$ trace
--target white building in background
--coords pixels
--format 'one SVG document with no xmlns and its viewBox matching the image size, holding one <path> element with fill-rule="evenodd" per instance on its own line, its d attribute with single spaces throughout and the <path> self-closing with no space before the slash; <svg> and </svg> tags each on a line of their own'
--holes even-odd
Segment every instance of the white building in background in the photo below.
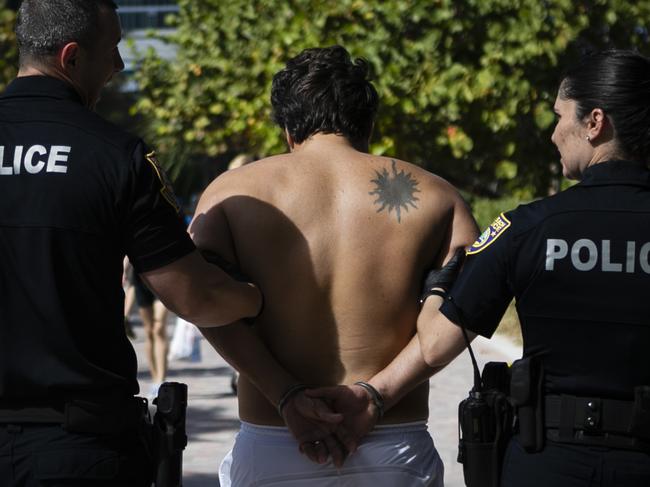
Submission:
<svg viewBox="0 0 650 487">
<path fill-rule="evenodd" d="M 127 91 L 132 91 L 137 89 L 130 75 L 136 70 L 136 52 L 144 53 L 148 49 L 153 47 L 161 58 L 169 60 L 174 59 L 176 55 L 176 48 L 159 40 L 151 38 L 150 34 L 153 30 L 158 34 L 164 34 L 174 32 L 165 23 L 165 19 L 168 15 L 176 13 L 180 10 L 175 0 L 115 0 L 118 6 L 118 12 L 123 32 L 123 38 L 119 46 L 125 65 L 125 73 L 129 80 L 123 88 Z"/>
</svg>

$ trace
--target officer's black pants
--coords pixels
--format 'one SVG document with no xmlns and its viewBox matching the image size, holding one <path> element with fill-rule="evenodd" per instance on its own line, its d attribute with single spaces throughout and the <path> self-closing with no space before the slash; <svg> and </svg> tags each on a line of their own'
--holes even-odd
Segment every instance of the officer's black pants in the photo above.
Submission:
<svg viewBox="0 0 650 487">
<path fill-rule="evenodd" d="M 526 453 L 515 438 L 509 444 L 505 457 L 501 487 L 641 487 L 650 486 L 650 455 L 640 452 L 564 444 L 547 441 L 544 450 L 538 453 Z"/>
<path fill-rule="evenodd" d="M 59 425 L 22 424 L 18 425 L 0 424 L 0 486 L 5 487 L 148 487 L 151 483 L 148 477 L 152 469 L 144 448 L 135 436 L 131 434 L 118 437 L 100 437 L 93 435 L 68 433 Z"/>
</svg>

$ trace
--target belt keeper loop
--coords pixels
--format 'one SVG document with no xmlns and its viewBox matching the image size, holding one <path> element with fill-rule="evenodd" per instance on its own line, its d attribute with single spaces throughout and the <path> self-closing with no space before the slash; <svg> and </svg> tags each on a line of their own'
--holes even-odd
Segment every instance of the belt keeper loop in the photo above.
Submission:
<svg viewBox="0 0 650 487">
<path fill-rule="evenodd" d="M 601 427 L 602 401 L 598 398 L 592 398 L 587 400 L 587 402 L 584 406 L 584 418 L 583 428 L 586 433 L 598 433 Z"/>
<path fill-rule="evenodd" d="M 565 440 L 572 439 L 574 435 L 575 402 L 575 398 L 572 396 L 561 394 L 560 409 L 560 414 L 558 430 L 559 438 L 561 440 Z"/>
</svg>

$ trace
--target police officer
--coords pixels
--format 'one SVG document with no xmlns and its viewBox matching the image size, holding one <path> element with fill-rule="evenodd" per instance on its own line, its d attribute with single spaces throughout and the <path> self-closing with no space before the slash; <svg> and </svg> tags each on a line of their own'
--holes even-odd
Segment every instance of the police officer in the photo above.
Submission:
<svg viewBox="0 0 650 487">
<path fill-rule="evenodd" d="M 126 253 L 138 273 L 169 308 L 186 319 L 203 326 L 220 326 L 258 313 L 262 297 L 253 285 L 236 282 L 216 267 L 205 262 L 188 237 L 173 194 L 153 153 L 142 141 L 101 119 L 92 110 L 105 83 L 124 66 L 117 47 L 121 33 L 115 5 L 111 0 L 23 0 L 16 29 L 20 55 L 20 73 L 0 98 L 0 387 L 0 483 L 4 486 L 142 486 L 150 484 L 151 466 L 138 432 L 143 409 L 137 398 L 136 357 L 123 329 L 122 261 Z"/>
<path fill-rule="evenodd" d="M 650 59 L 625 51 L 609 51 L 588 56 L 569 70 L 560 85 L 554 108 L 558 119 L 552 138 L 560 153 L 564 175 L 580 183 L 556 195 L 501 214 L 468 250 L 466 263 L 449 296 L 433 320 L 419 322 L 419 334 L 425 359 L 432 366 L 441 366 L 464 344 L 456 324 L 490 338 L 513 296 L 516 300 L 524 341 L 523 358 L 533 357 L 540 366 L 524 379 L 531 399 L 516 397 L 519 406 L 531 408 L 540 418 L 539 426 L 520 424 L 520 431 L 507 449 L 502 477 L 502 486 L 650 486 L 650 302 L 647 295 L 650 284 L 650 172 L 647 167 L 650 151 Z"/>
<path fill-rule="evenodd" d="M 467 346 L 460 325 L 469 330 L 468 337 L 492 336 L 513 296 L 516 300 L 524 341 L 524 362 L 518 363 L 513 384 L 520 415 L 519 431 L 506 450 L 501 486 L 535 487 L 650 486 L 650 298 L 650 173 L 650 59 L 625 51 L 608 51 L 588 56 L 567 72 L 561 84 L 554 109 L 559 119 L 551 140 L 559 149 L 564 175 L 580 183 L 556 195 L 501 214 L 467 251 L 465 264 L 451 291 L 448 276 L 435 275 L 424 295 L 426 299 L 418 321 L 418 338 L 428 371 L 419 362 L 411 347 L 369 381 L 381 393 L 386 409 L 423 378 L 442 369 Z M 342 387 L 308 392 L 331 400 L 339 412 L 362 421 L 367 414 L 349 388 Z"/>
</svg>

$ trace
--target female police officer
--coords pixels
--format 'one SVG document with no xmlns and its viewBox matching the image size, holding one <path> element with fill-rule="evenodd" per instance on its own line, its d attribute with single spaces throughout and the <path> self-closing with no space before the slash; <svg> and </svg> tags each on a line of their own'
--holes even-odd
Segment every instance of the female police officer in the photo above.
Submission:
<svg viewBox="0 0 650 487">
<path fill-rule="evenodd" d="M 524 337 L 524 357 L 536 357 L 542 368 L 539 372 L 541 394 L 528 406 L 539 413 L 538 431 L 521 431 L 508 447 L 503 467 L 502 486 L 650 486 L 650 302 L 647 295 L 650 284 L 650 172 L 646 166 L 650 156 L 650 59 L 626 51 L 608 51 L 586 57 L 563 77 L 554 107 L 558 120 L 551 140 L 559 149 L 564 176 L 580 182 L 566 191 L 500 215 L 467 252 L 466 263 L 449 296 L 432 320 L 419 320 L 418 329 L 424 357 L 430 366 L 441 367 L 463 346 L 454 322 L 487 337 L 491 336 L 514 295 Z M 535 389 L 535 374 L 526 384 Z"/>
</svg>

